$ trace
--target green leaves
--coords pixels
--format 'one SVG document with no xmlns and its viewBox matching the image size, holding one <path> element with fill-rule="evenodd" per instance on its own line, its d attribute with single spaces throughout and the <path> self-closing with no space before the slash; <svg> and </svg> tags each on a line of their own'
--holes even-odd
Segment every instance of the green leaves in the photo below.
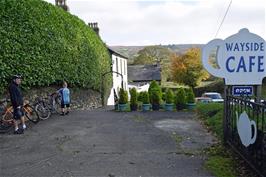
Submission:
<svg viewBox="0 0 266 177">
<path fill-rule="evenodd" d="M 119 104 L 127 104 L 128 102 L 128 92 L 122 88 L 120 88 L 119 93 Z"/>
<path fill-rule="evenodd" d="M 195 87 L 203 80 L 206 80 L 209 76 L 209 75 L 203 68 L 200 57 L 201 56 L 201 52 L 199 48 L 192 48 L 185 52 L 185 54 L 179 55 L 173 55 L 171 61 L 172 61 L 171 65 L 172 79 L 178 83 L 184 84 L 194 88 Z"/>
<path fill-rule="evenodd" d="M 187 92 L 187 103 L 195 103 L 195 96 L 193 91 L 192 88 L 189 88 Z"/>
<path fill-rule="evenodd" d="M 138 96 L 136 88 L 133 88 L 129 90 L 130 94 L 130 104 L 133 105 L 137 105 L 137 96 Z"/>
<path fill-rule="evenodd" d="M 111 60 L 107 50 L 104 44 L 93 30 L 88 27 L 83 21 L 67 12 L 46 2 L 39 0 L 1 0 L 0 3 L 0 91 L 1 94 L 7 86 L 13 74 L 20 73 L 25 76 L 24 83 L 25 88 L 36 86 L 42 86 L 56 83 L 60 80 L 66 80 L 72 85 L 100 90 L 100 86 L 101 74 L 110 70 L 110 64 Z M 111 81 L 111 76 L 108 76 L 105 86 L 109 88 Z"/>
</svg>

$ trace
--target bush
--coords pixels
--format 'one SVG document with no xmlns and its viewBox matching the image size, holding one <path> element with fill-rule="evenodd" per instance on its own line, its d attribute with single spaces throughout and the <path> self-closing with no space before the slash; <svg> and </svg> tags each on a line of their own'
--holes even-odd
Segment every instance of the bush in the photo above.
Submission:
<svg viewBox="0 0 266 177">
<path fill-rule="evenodd" d="M 119 104 L 127 104 L 128 102 L 128 95 L 127 91 L 122 88 L 120 88 L 119 95 Z"/>
<path fill-rule="evenodd" d="M 144 92 L 143 91 L 139 93 L 137 99 L 137 101 L 142 102 L 143 102 L 143 96 Z"/>
<path fill-rule="evenodd" d="M 77 17 L 66 12 L 62 9 L 44 1 L 38 0 L 0 0 L 0 45 L 0 95 L 4 90 L 8 84 L 12 75 L 20 73 L 24 76 L 23 88 L 39 87 L 46 86 L 53 84 L 58 84 L 58 81 L 65 80 L 71 85 L 86 88 L 90 88 L 96 90 L 100 90 L 101 84 L 101 75 L 110 70 L 110 64 L 111 60 L 107 48 L 96 33 Z M 105 92 L 110 92 L 111 80 L 110 74 L 105 82 Z"/>
<path fill-rule="evenodd" d="M 166 93 L 164 91 L 162 94 L 162 100 L 165 101 L 166 101 Z"/>
<path fill-rule="evenodd" d="M 161 99 L 159 90 L 152 90 L 151 94 L 150 95 L 150 101 L 153 105 L 156 104 L 158 105 L 159 103 L 160 105 Z"/>
<path fill-rule="evenodd" d="M 137 105 L 137 93 L 136 88 L 132 88 L 131 90 L 130 88 L 130 104 L 133 105 Z"/>
<path fill-rule="evenodd" d="M 185 92 L 183 88 L 179 88 L 181 89 L 178 89 L 176 93 L 175 104 L 178 105 L 185 105 L 186 103 L 186 96 Z"/>
<path fill-rule="evenodd" d="M 187 103 L 195 103 L 195 96 L 191 87 L 189 90 L 188 88 L 187 95 Z"/>
<path fill-rule="evenodd" d="M 148 91 L 150 99 L 150 102 L 153 104 L 160 104 L 162 97 L 162 91 L 160 87 L 156 81 L 152 81 L 149 87 Z"/>
<path fill-rule="evenodd" d="M 168 104 L 172 104 L 174 101 L 174 95 L 172 90 L 170 89 L 168 89 L 166 93 L 166 103 Z"/>
<path fill-rule="evenodd" d="M 152 81 L 149 87 L 148 91 L 150 98 L 153 91 L 156 91 L 157 92 L 158 90 L 160 98 L 162 98 L 162 91 L 159 85 L 156 81 Z"/>
<path fill-rule="evenodd" d="M 150 101 L 148 92 L 144 91 L 146 92 L 143 92 L 142 97 L 142 103 L 145 104 L 150 104 Z"/>
</svg>

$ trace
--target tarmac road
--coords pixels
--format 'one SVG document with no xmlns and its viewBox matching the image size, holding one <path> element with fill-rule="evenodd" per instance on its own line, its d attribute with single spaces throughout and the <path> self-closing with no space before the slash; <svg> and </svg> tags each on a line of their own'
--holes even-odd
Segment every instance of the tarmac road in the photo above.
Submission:
<svg viewBox="0 0 266 177">
<path fill-rule="evenodd" d="M 0 148 L 1 158 L 0 165 L 1 169 L 0 176 L 6 177 L 23 176 L 27 177 L 34 176 L 43 177 L 50 176 L 61 177 L 71 176 L 75 177 L 84 176 L 110 177 L 127 176 L 151 176 L 172 177 L 211 176 L 211 174 L 204 169 L 203 165 L 206 158 L 202 150 L 211 145 L 214 140 L 212 136 L 203 129 L 199 122 L 195 119 L 196 115 L 190 112 L 135 112 L 123 113 L 99 109 L 92 111 L 76 111 L 72 112 L 67 116 L 54 116 L 31 127 L 22 135 L 4 134 L 0 134 L 1 144 Z"/>
</svg>

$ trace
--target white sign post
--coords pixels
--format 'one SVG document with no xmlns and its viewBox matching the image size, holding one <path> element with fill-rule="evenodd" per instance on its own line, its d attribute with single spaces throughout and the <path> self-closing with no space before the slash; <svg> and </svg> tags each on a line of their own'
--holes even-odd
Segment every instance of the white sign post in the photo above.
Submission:
<svg viewBox="0 0 266 177">
<path fill-rule="evenodd" d="M 203 65 L 208 72 L 213 75 L 219 77 L 224 78 L 226 86 L 225 91 L 225 114 L 226 116 L 227 111 L 227 93 L 231 94 L 228 88 L 234 85 L 239 89 L 235 92 L 240 92 L 243 86 L 247 89 L 247 86 L 255 85 L 256 91 L 256 96 L 260 95 L 260 86 L 264 77 L 266 77 L 266 65 L 265 44 L 265 40 L 261 37 L 255 34 L 249 32 L 248 29 L 241 29 L 238 33 L 228 37 L 224 40 L 220 39 L 214 39 L 204 46 L 202 53 L 202 61 Z M 252 144 L 256 141 L 256 132 L 252 137 L 252 127 L 253 125 L 256 131 L 256 123 L 250 120 L 246 113 L 244 111 L 239 118 L 239 120 L 237 115 L 237 127 L 239 135 L 241 139 L 242 144 L 246 147 Z M 209 56 L 213 50 L 216 50 L 216 59 L 218 68 L 213 67 L 209 61 Z M 226 117 L 224 115 L 224 142 L 226 142 L 227 124 L 228 123 Z"/>
<path fill-rule="evenodd" d="M 261 85 L 263 77 L 266 77 L 266 69 L 265 46 L 265 40 L 259 36 L 255 34 L 249 32 L 248 29 L 241 29 L 238 33 L 228 37 L 224 40 L 219 39 L 215 39 L 206 44 L 202 52 L 202 59 L 203 65 L 208 72 L 213 75 L 218 77 L 225 78 L 225 85 Z M 217 60 L 219 68 L 215 68 L 210 64 L 209 59 L 210 54 L 212 50 L 216 49 L 218 46 L 217 55 Z"/>
</svg>

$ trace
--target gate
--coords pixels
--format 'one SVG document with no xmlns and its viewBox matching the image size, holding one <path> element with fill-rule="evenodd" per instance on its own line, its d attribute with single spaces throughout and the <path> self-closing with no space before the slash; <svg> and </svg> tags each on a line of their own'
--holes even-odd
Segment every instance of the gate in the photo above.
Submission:
<svg viewBox="0 0 266 177">
<path fill-rule="evenodd" d="M 261 103 L 256 103 L 250 100 L 248 96 L 243 95 L 240 97 L 235 97 L 230 94 L 226 94 L 225 103 L 224 122 L 224 141 L 248 163 L 260 176 L 266 176 L 266 105 Z M 226 92 L 227 93 L 231 92 L 230 87 Z"/>
</svg>

